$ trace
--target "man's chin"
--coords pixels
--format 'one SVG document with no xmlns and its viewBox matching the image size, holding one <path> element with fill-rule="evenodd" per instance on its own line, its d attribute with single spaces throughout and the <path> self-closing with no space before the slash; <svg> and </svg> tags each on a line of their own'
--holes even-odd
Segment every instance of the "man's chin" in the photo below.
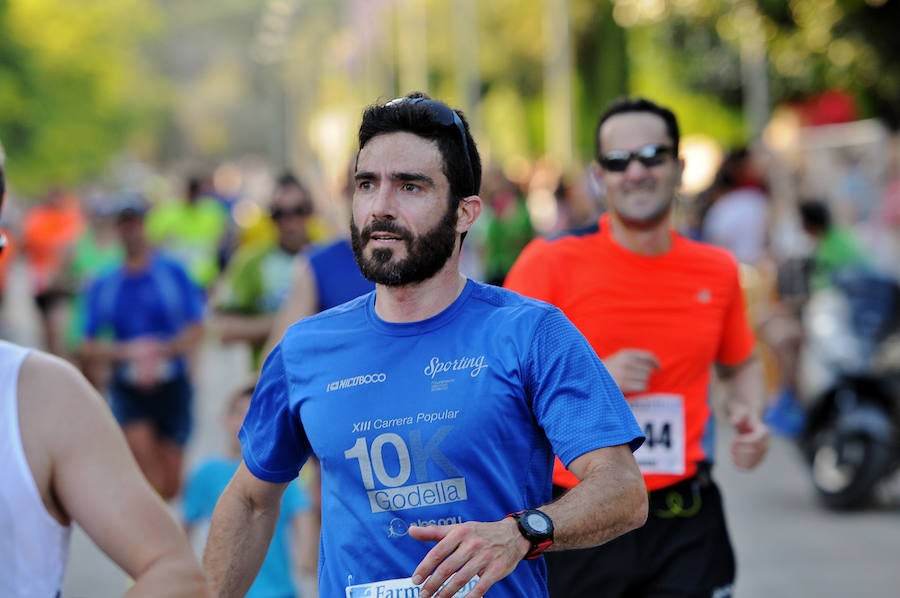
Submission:
<svg viewBox="0 0 900 598">
<path fill-rule="evenodd" d="M 664 206 L 651 211 L 631 211 L 627 212 L 617 211 L 616 215 L 621 222 L 630 228 L 641 230 L 648 230 L 656 227 L 665 221 L 670 216 L 672 205 L 672 201 Z"/>
</svg>

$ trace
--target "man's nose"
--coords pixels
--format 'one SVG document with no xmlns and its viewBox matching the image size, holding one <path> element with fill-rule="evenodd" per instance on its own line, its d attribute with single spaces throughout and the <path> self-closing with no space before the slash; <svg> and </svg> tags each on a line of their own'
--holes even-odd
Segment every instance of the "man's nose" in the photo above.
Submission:
<svg viewBox="0 0 900 598">
<path fill-rule="evenodd" d="M 381 185 L 377 190 L 373 198 L 371 207 L 373 215 L 380 217 L 393 218 L 396 212 L 396 201 L 394 191 L 391 185 Z"/>
</svg>

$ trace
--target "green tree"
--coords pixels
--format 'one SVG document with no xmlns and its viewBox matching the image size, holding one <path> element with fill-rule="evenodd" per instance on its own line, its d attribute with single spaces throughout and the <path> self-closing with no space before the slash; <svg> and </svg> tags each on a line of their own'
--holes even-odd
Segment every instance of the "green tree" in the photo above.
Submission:
<svg viewBox="0 0 900 598">
<path fill-rule="evenodd" d="M 6 149 L 10 183 L 22 193 L 35 193 L 52 184 L 75 184 L 103 172 L 111 157 L 125 148 L 152 145 L 154 118 L 165 101 L 165 91 L 141 59 L 141 44 L 153 32 L 155 24 L 153 4 L 146 0 L 82 0 L 76 3 L 59 0 L 0 0 L 0 137 Z"/>
</svg>

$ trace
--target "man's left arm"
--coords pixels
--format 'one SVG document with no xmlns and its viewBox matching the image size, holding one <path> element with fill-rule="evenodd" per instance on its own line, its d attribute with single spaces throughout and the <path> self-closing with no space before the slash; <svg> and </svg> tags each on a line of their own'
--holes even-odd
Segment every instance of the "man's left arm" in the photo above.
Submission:
<svg viewBox="0 0 900 598">
<path fill-rule="evenodd" d="M 200 347 L 203 338 L 204 328 L 202 322 L 193 322 L 184 327 L 177 335 L 163 344 L 163 351 L 165 355 L 171 357 L 188 356 Z"/>
<path fill-rule="evenodd" d="M 761 463 L 767 452 L 769 443 L 769 432 L 762 420 L 763 412 L 766 404 L 764 370 L 755 351 L 749 358 L 734 366 L 718 366 L 717 371 L 724 385 L 727 414 L 730 422 L 736 431 L 736 436 L 732 444 L 731 451 L 734 464 L 740 469 L 753 469 Z"/>
<path fill-rule="evenodd" d="M 549 551 L 588 547 L 601 544 L 642 525 L 646 520 L 648 508 L 646 491 L 642 476 L 629 446 L 625 444 L 597 449 L 574 459 L 568 467 L 583 481 L 557 501 L 538 507 L 554 522 L 554 542 Z M 471 522 L 446 526 L 409 527 L 409 536 L 422 541 L 438 542 L 420 563 L 413 575 L 413 583 L 423 583 L 420 598 L 452 596 L 477 574 L 479 579 L 469 596 L 483 596 L 493 584 L 509 575 L 530 550 L 530 544 L 522 535 L 515 520 L 508 517 L 495 522 Z M 455 573 L 454 577 L 438 595 L 437 590 Z"/>
</svg>

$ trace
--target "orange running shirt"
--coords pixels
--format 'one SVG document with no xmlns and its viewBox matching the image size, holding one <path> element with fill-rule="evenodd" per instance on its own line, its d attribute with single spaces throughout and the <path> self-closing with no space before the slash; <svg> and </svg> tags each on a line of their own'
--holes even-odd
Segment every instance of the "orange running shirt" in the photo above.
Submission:
<svg viewBox="0 0 900 598">
<path fill-rule="evenodd" d="M 646 257 L 625 250 L 611 236 L 608 215 L 600 218 L 598 231 L 579 236 L 567 236 L 554 240 L 536 239 L 525 248 L 507 276 L 504 287 L 558 306 L 586 337 L 602 360 L 624 348 L 646 349 L 658 358 L 662 366 L 651 375 L 647 393 L 626 395 L 648 439 L 636 453 L 648 490 L 664 488 L 696 474 L 698 462 L 713 461 L 714 429 L 710 389 L 713 364 L 737 365 L 751 356 L 755 342 L 747 316 L 735 259 L 724 250 L 690 240 L 672 231 L 672 247 L 665 255 Z M 570 488 L 577 480 L 558 463 L 553 482 Z"/>
<path fill-rule="evenodd" d="M 22 229 L 22 253 L 27 257 L 33 292 L 37 295 L 51 288 L 59 275 L 67 254 L 84 229 L 84 221 L 77 198 L 71 196 L 64 199 L 59 206 L 40 205 L 32 208 L 27 212 Z"/>
</svg>

